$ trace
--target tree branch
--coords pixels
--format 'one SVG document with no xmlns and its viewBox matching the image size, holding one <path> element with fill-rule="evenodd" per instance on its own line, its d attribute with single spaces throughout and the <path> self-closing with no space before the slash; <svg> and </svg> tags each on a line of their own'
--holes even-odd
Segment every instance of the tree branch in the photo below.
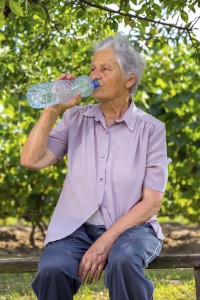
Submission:
<svg viewBox="0 0 200 300">
<path fill-rule="evenodd" d="M 198 53 L 200 49 L 200 42 L 198 46 L 193 40 L 193 36 L 192 38 L 190 31 L 189 33 L 189 37 L 193 47 L 196 51 Z"/>
<path fill-rule="evenodd" d="M 78 1 L 82 4 L 83 3 L 88 6 L 97 8 L 101 10 L 107 11 L 108 12 L 117 14 L 125 17 L 129 17 L 131 19 L 137 19 L 150 22 L 151 23 L 162 25 L 168 27 L 177 28 L 177 29 L 189 32 L 193 30 L 187 27 L 177 26 L 179 25 L 164 22 L 162 21 L 153 20 L 146 17 L 142 17 L 136 14 L 124 13 L 119 10 L 115 10 L 107 7 L 98 5 L 99 4 L 92 3 L 86 0 L 80 0 Z"/>
<path fill-rule="evenodd" d="M 48 21 L 50 25 L 51 23 L 55 28 L 57 31 L 58 32 L 60 32 L 60 29 L 58 25 L 54 22 L 53 22 L 51 18 L 48 10 L 46 6 L 42 5 L 42 7 L 47 17 L 47 23 Z"/>
<path fill-rule="evenodd" d="M 194 19 L 191 23 L 192 24 L 191 29 L 195 26 L 195 25 L 200 19 L 200 17 L 198 17 Z"/>
</svg>

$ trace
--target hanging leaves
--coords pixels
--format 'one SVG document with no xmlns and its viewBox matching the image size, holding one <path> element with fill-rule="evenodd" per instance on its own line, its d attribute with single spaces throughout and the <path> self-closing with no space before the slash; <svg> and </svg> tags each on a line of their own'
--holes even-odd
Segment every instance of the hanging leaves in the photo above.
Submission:
<svg viewBox="0 0 200 300">
<path fill-rule="evenodd" d="M 23 17 L 22 16 L 24 15 L 21 5 L 20 7 L 20 2 L 17 2 L 13 0 L 9 0 L 9 6 L 12 12 L 17 16 Z"/>
</svg>

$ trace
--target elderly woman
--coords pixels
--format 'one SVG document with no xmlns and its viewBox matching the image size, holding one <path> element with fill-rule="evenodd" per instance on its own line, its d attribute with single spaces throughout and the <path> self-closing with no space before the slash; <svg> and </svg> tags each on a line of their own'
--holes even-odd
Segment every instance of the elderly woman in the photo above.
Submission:
<svg viewBox="0 0 200 300">
<path fill-rule="evenodd" d="M 103 270 L 105 274 L 105 284 L 109 291 L 110 300 L 150 300 L 153 296 L 154 286 L 151 280 L 144 275 L 144 268 L 159 255 L 164 237 L 156 217 L 161 205 L 167 181 L 167 166 L 170 161 L 167 157 L 166 150 L 165 127 L 163 123 L 136 107 L 131 97 L 135 91 L 144 69 L 144 62 L 141 56 L 131 45 L 124 34 L 119 33 L 114 37 L 109 37 L 96 44 L 91 65 L 90 78 L 98 80 L 100 87 L 94 91 L 93 97 L 98 100 L 99 104 L 85 106 L 76 106 L 80 101 L 80 93 L 68 102 L 48 107 L 44 109 L 39 120 L 31 132 L 24 146 L 21 157 L 21 165 L 33 169 L 41 169 L 58 162 L 67 154 L 68 160 L 68 171 L 61 194 L 53 215 L 47 232 L 44 251 L 40 259 L 37 276 L 32 284 L 33 289 L 39 300 L 71 300 L 85 279 L 89 285 L 94 278 L 98 281 Z M 74 79 L 74 76 L 62 74 L 58 79 Z M 64 113 L 61 121 L 53 128 L 60 113 Z"/>
</svg>

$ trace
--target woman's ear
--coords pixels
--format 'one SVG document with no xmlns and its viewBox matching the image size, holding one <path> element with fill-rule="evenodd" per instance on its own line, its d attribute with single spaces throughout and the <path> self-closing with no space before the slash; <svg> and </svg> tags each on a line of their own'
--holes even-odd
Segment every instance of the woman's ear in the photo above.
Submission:
<svg viewBox="0 0 200 300">
<path fill-rule="evenodd" d="M 131 73 L 127 81 L 126 86 L 128 88 L 132 87 L 135 83 L 137 81 L 137 77 L 135 73 Z"/>
</svg>

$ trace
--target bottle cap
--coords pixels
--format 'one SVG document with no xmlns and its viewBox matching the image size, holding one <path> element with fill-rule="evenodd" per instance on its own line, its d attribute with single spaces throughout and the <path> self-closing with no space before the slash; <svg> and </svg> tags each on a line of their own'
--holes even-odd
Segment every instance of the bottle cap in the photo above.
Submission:
<svg viewBox="0 0 200 300">
<path fill-rule="evenodd" d="M 94 89 L 98 89 L 96 88 L 100 87 L 98 80 L 92 80 L 92 84 Z"/>
</svg>

